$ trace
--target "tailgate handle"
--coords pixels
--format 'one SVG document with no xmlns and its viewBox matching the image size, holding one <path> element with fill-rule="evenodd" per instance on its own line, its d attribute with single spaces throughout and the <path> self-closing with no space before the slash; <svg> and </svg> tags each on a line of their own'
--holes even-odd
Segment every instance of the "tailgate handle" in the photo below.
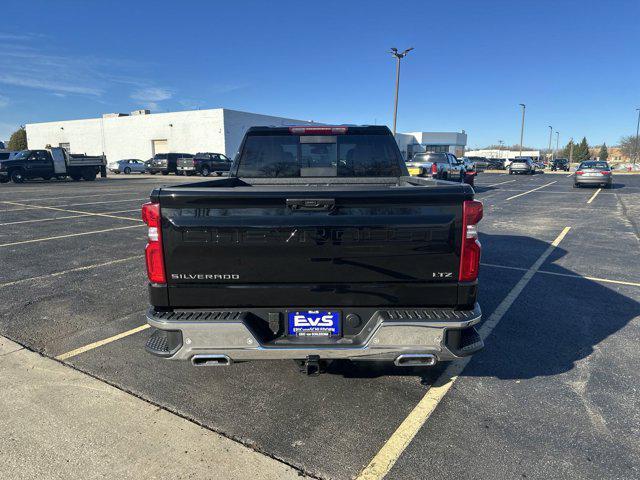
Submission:
<svg viewBox="0 0 640 480">
<path fill-rule="evenodd" d="M 293 211 L 332 211 L 335 207 L 335 199 L 287 199 L 286 202 L 287 207 Z"/>
</svg>

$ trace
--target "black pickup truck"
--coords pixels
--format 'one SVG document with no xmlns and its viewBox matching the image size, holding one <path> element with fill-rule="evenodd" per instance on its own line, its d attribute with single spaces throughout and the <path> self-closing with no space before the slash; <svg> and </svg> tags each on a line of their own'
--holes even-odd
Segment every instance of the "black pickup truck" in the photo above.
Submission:
<svg viewBox="0 0 640 480">
<path fill-rule="evenodd" d="M 205 152 L 201 152 L 190 158 L 180 158 L 177 162 L 177 173 L 189 175 L 200 174 L 205 177 L 213 173 L 219 176 L 223 173 L 229 171 L 231 166 L 231 160 L 223 154 Z"/>
<path fill-rule="evenodd" d="M 477 297 L 480 250 L 476 227 L 482 216 L 482 204 L 474 199 L 474 190 L 467 184 L 409 176 L 394 138 L 387 127 L 252 127 L 247 131 L 229 176 L 204 182 L 154 189 L 141 214 L 149 229 L 146 259 L 151 306 L 146 319 L 154 329 L 145 348 L 157 356 L 190 361 L 197 366 L 226 365 L 245 360 L 294 359 L 306 373 L 319 373 L 326 360 L 341 359 L 394 362 L 397 366 L 426 366 L 472 354 L 484 346 L 474 326 L 482 319 Z"/>
</svg>

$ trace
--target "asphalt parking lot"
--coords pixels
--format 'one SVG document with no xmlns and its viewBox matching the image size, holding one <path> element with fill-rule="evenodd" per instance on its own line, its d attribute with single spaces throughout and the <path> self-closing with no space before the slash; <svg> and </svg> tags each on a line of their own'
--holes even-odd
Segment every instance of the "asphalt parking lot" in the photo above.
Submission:
<svg viewBox="0 0 640 480">
<path fill-rule="evenodd" d="M 572 188 L 572 178 L 565 174 L 523 176 L 483 173 L 476 180 L 477 197 L 485 203 L 485 215 L 480 227 L 483 250 L 480 296 L 487 347 L 469 361 L 425 370 L 386 368 L 333 363 L 327 374 L 316 377 L 301 376 L 293 362 L 246 363 L 224 368 L 198 368 L 153 357 L 143 350 L 149 331 L 143 328 L 147 297 L 143 253 L 146 231 L 140 219 L 140 207 L 155 184 L 185 180 L 173 177 L 120 176 L 91 182 L 36 182 L 0 185 L 0 335 L 68 365 L 297 469 L 301 474 L 322 478 L 458 478 L 640 478 L 640 254 L 640 175 L 615 175 L 613 189 Z"/>
</svg>

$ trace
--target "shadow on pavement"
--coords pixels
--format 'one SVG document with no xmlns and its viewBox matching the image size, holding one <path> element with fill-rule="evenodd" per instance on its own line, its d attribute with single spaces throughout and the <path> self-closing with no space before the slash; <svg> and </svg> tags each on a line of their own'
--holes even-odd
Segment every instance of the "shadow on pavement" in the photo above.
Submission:
<svg viewBox="0 0 640 480">
<path fill-rule="evenodd" d="M 574 368 L 575 363 L 590 355 L 598 344 L 624 327 L 640 313 L 640 302 L 601 284 L 587 279 L 545 275 L 535 275 L 518 297 L 486 341 L 484 350 L 477 354 L 462 375 L 496 377 L 502 379 L 522 379 L 560 374 Z M 385 363 L 363 362 L 333 362 L 326 372 L 347 377 L 413 376 L 421 378 L 422 383 L 431 384 L 447 364 L 440 364 L 434 368 L 404 368 Z M 499 249 L 503 255 L 510 255 L 505 246 L 510 246 L 513 253 L 530 252 L 534 255 L 524 255 L 519 263 L 522 268 L 529 268 L 548 247 L 549 243 L 530 237 L 483 234 L 482 239 L 484 254 L 493 247 Z M 501 281 L 507 283 L 499 298 L 491 298 L 492 291 L 484 291 L 481 280 L 479 300 L 481 306 L 488 304 L 497 306 L 514 285 L 512 281 L 506 280 L 504 269 L 482 267 L 482 275 L 488 283 L 499 285 Z M 566 254 L 566 250 L 557 247 L 546 262 L 558 260 Z M 555 265 L 554 273 L 577 275 L 571 271 Z M 493 312 L 485 309 L 483 313 L 485 321 Z M 524 275 L 524 271 L 515 271 L 518 280 Z"/>
</svg>

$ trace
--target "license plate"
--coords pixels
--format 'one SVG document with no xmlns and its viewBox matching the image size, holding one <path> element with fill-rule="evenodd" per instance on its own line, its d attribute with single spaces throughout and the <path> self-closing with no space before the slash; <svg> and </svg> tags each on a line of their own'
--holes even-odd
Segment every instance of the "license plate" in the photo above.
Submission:
<svg viewBox="0 0 640 480">
<path fill-rule="evenodd" d="M 586 173 L 585 176 L 592 177 L 601 176 L 601 174 L 597 173 Z"/>
<path fill-rule="evenodd" d="M 178 167 L 179 170 L 194 170 L 194 167 Z"/>
<path fill-rule="evenodd" d="M 341 333 L 341 317 L 340 312 L 336 311 L 312 310 L 304 310 L 300 311 L 288 311 L 288 334 L 293 336 L 306 337 L 320 336 L 324 337 L 331 336 L 339 336 Z"/>
<path fill-rule="evenodd" d="M 420 168 L 408 168 L 409 175 L 416 176 L 420 175 Z"/>
</svg>

